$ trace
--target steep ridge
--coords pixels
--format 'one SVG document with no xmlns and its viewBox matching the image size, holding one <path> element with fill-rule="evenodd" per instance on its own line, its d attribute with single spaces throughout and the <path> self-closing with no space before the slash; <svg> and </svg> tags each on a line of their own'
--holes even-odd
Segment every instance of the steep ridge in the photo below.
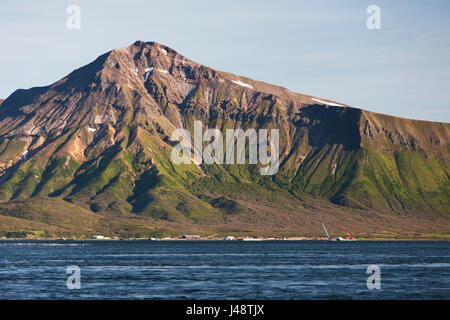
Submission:
<svg viewBox="0 0 450 320">
<path fill-rule="evenodd" d="M 49 86 L 16 91 L 0 105 L 0 200 L 4 202 L 0 208 L 0 213 L 10 218 L 25 208 L 39 211 L 46 201 L 65 207 L 68 202 L 75 208 L 103 217 L 94 229 L 102 228 L 114 219 L 122 219 L 130 231 L 113 228 L 118 234 L 164 230 L 224 231 L 296 232 L 315 233 L 320 220 L 337 225 L 349 220 L 358 232 L 372 234 L 386 228 L 397 231 L 408 226 L 412 232 L 449 233 L 450 186 L 449 181 L 449 124 L 403 119 L 356 109 L 340 103 L 292 92 L 287 89 L 212 69 L 192 61 L 172 49 L 157 43 L 137 41 L 131 46 L 111 51 Z M 194 120 L 201 120 L 204 128 L 217 128 L 224 132 L 229 128 L 280 129 L 280 170 L 275 176 L 260 176 L 257 165 L 201 165 L 193 164 L 174 165 L 170 157 L 174 144 L 170 137 L 175 128 L 186 128 L 193 134 Z M 396 228 L 389 219 L 400 219 L 402 226 Z M 16 225 L 7 230 L 23 230 Z M 63 232 L 55 227 L 52 232 Z M 68 226 L 64 232 L 73 232 Z"/>
</svg>

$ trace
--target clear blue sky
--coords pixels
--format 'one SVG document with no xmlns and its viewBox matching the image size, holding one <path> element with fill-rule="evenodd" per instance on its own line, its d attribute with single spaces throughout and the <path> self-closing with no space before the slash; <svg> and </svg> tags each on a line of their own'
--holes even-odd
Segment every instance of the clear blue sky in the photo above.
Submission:
<svg viewBox="0 0 450 320">
<path fill-rule="evenodd" d="M 88 63 L 104 52 L 129 45 L 136 40 L 156 41 L 171 47 L 191 59 L 214 68 L 283 86 L 291 90 L 337 101 L 368 110 L 409 118 L 450 122 L 450 0 L 423 1 L 383 0 L 264 1 L 260 0 L 152 1 L 84 1 L 78 0 L 30 1 L 16 0 L 0 2 L 0 98 L 5 98 L 16 89 L 51 84 L 76 68 Z M 381 7 L 381 30 L 370 31 L 366 27 L 366 9 L 371 3 Z M 70 30 L 66 28 L 67 8 L 71 3 L 81 7 L 81 30 Z"/>
</svg>

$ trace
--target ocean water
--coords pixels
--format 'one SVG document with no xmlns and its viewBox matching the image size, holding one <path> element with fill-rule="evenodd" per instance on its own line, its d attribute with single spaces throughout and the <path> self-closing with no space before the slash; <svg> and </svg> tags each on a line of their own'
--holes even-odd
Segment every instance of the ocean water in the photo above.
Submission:
<svg viewBox="0 0 450 320">
<path fill-rule="evenodd" d="M 0 241 L 0 299 L 450 299 L 450 242 L 350 242 L 342 243 L 319 241 L 275 241 L 253 242 L 229 241 Z M 380 272 L 380 289 L 367 289 L 368 265 L 378 265 Z M 72 275 L 66 271 L 70 265 L 78 266 L 80 270 L 80 289 L 67 289 L 67 279 Z"/>
</svg>

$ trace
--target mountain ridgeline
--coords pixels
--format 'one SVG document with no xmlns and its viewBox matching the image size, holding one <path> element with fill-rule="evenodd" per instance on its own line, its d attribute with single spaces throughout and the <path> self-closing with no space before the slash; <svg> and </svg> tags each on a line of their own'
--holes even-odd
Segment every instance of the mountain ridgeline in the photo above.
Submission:
<svg viewBox="0 0 450 320">
<path fill-rule="evenodd" d="M 81 236 L 99 232 L 121 236 L 167 235 L 182 232 L 195 232 L 203 234 L 242 233 L 320 235 L 322 221 L 336 229 L 345 222 L 359 236 L 381 236 L 446 235 L 450 233 L 449 133 L 450 124 L 403 119 L 357 109 L 338 103 L 292 92 L 284 88 L 219 71 L 194 62 L 171 49 L 158 43 L 137 41 L 129 47 L 113 50 L 51 85 L 16 91 L 0 104 L 0 234 L 68 235 Z M 201 120 L 204 128 L 233 129 L 279 129 L 280 168 L 275 176 L 261 176 L 258 165 L 242 164 L 238 165 L 172 164 L 171 151 L 175 144 L 170 135 L 177 128 L 185 128 L 192 132 L 195 120 Z"/>
</svg>

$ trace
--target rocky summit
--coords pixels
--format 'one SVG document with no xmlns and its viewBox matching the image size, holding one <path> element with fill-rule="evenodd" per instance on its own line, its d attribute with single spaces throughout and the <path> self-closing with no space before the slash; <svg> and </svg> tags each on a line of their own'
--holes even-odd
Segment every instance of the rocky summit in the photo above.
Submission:
<svg viewBox="0 0 450 320">
<path fill-rule="evenodd" d="M 322 221 L 334 235 L 341 233 L 343 224 L 356 236 L 375 238 L 448 238 L 450 234 L 449 134 L 450 124 L 404 119 L 366 111 L 325 99 L 292 92 L 281 87 L 216 70 L 192 61 L 170 48 L 154 42 L 138 41 L 128 47 L 112 50 L 49 86 L 17 90 L 0 104 L 0 236 L 23 236 L 46 237 L 69 236 L 82 238 L 97 234 L 121 237 L 169 236 L 177 234 L 226 235 L 291 235 L 322 236 Z M 271 176 L 261 176 L 258 164 L 214 164 L 196 163 L 175 165 L 170 159 L 175 143 L 170 136 L 176 128 L 185 128 L 193 135 L 194 122 L 198 119 L 205 128 L 230 129 L 279 129 L 279 172 Z"/>
</svg>

